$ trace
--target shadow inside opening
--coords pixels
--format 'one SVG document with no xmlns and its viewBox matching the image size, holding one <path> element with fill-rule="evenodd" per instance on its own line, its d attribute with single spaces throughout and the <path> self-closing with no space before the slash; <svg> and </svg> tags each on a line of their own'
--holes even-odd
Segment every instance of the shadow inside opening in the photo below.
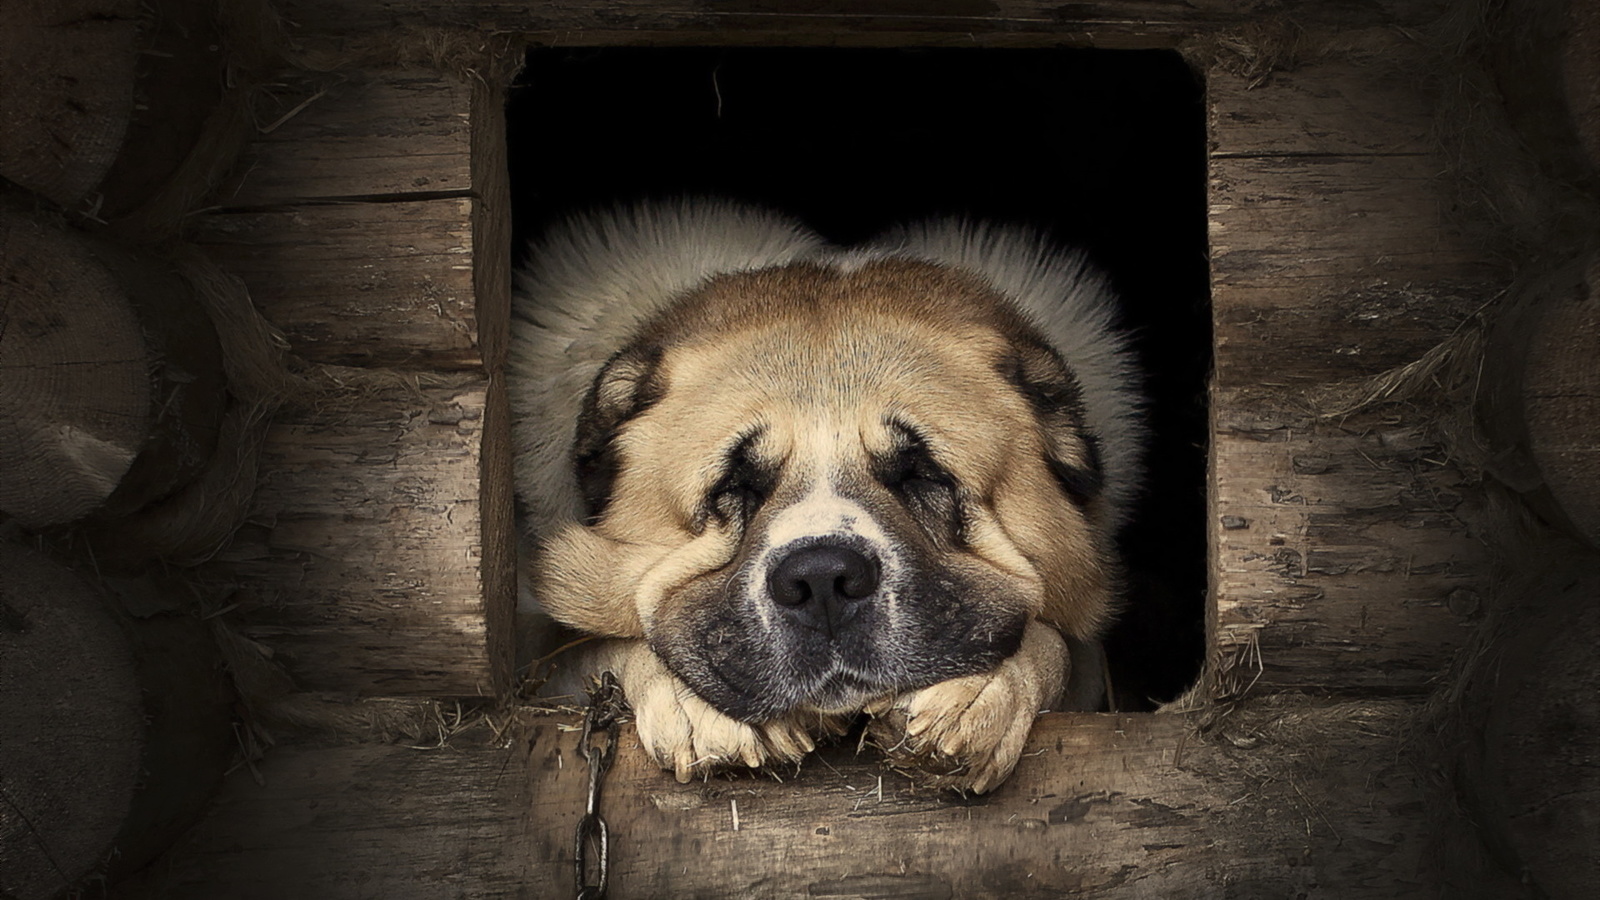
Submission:
<svg viewBox="0 0 1600 900">
<path fill-rule="evenodd" d="M 1203 658 L 1207 568 L 1206 511 L 1207 378 L 1211 363 L 1211 321 L 1206 253 L 1205 125 L 1200 81 L 1174 52 L 1083 50 L 896 50 L 584 48 L 532 51 L 507 105 L 515 247 L 574 210 L 650 196 L 713 195 L 752 201 L 793 213 L 836 243 L 860 242 L 897 222 L 954 213 L 1043 228 L 1060 243 L 1081 246 L 1114 283 L 1145 374 L 1153 441 L 1146 457 L 1146 489 L 1121 542 L 1127 573 L 1127 602 L 1106 643 L 1118 709 L 1146 710 L 1181 693 L 1194 681 Z"/>
</svg>

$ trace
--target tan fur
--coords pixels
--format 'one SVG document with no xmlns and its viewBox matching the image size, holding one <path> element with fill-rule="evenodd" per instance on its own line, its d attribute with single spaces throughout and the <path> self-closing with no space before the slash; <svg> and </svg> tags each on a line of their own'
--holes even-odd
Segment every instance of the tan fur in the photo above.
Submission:
<svg viewBox="0 0 1600 900">
<path fill-rule="evenodd" d="M 968 676 L 873 701 L 879 739 L 917 754 L 935 754 L 959 764 L 948 784 L 983 792 L 1001 781 L 1015 765 L 1033 717 L 1060 694 L 1066 650 L 1059 633 L 1092 640 L 1110 612 L 1115 572 L 1108 536 L 1093 503 L 1083 511 L 1064 501 L 1044 460 L 1046 438 L 1026 399 L 999 372 L 1025 327 L 1000 297 L 975 277 L 924 262 L 887 259 L 844 273 L 805 263 L 713 278 L 648 325 L 641 340 L 660 343 L 660 399 L 625 425 L 616 441 L 623 460 L 609 506 L 597 525 L 563 524 L 545 534 L 535 565 L 536 593 L 553 616 L 585 631 L 625 639 L 607 644 L 598 663 L 618 669 L 647 752 L 681 779 L 719 764 L 755 765 L 796 759 L 811 749 L 811 735 L 835 726 L 834 710 L 799 710 L 786 718 L 750 725 L 716 711 L 669 671 L 642 640 L 647 633 L 688 640 L 674 631 L 741 549 L 738 531 L 696 512 L 732 439 L 760 422 L 762 451 L 785 462 L 774 497 L 798 494 L 820 471 L 861 473 L 887 443 L 886 416 L 900 416 L 925 428 L 930 446 L 975 499 L 964 546 L 946 561 L 981 583 L 1005 584 L 1029 617 L 1021 650 L 989 674 Z"/>
<path fill-rule="evenodd" d="M 990 673 L 951 679 L 926 688 L 887 699 L 868 710 L 874 714 L 872 733 L 896 763 L 915 763 L 930 771 L 939 785 L 982 793 L 1002 782 L 1014 769 L 1036 714 L 1050 705 L 1063 688 L 1067 655 L 1065 642 L 1055 630 L 1035 620 L 1029 624 L 1020 650 Z"/>
</svg>

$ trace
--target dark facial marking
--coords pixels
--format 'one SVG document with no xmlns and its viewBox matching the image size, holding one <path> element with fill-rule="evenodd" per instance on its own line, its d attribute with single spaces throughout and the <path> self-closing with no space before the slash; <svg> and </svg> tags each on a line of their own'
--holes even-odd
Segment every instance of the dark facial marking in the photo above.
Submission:
<svg viewBox="0 0 1600 900">
<path fill-rule="evenodd" d="M 1080 429 L 1077 433 L 1083 445 L 1085 462 L 1083 466 L 1070 465 L 1053 456 L 1046 460 L 1053 476 L 1070 501 L 1082 508 L 1099 495 L 1103 487 L 1103 480 L 1097 438 Z"/>
<path fill-rule="evenodd" d="M 1000 373 L 1026 399 L 1039 421 L 1049 445 L 1046 462 L 1068 500 L 1082 508 L 1098 496 L 1104 486 L 1097 439 L 1082 427 L 1084 415 L 1081 388 L 1072 372 L 1055 350 L 1041 343 L 1024 342 L 1016 345 L 1015 352 L 1002 359 L 998 366 Z"/>
<path fill-rule="evenodd" d="M 664 390 L 659 371 L 663 350 L 658 346 L 635 347 L 626 349 L 613 356 L 597 375 L 586 397 L 578 420 L 574 446 L 575 473 L 585 506 L 584 524 L 592 525 L 599 522 L 610 502 L 622 461 L 615 442 L 623 426 L 647 410 L 659 400 Z"/>
<path fill-rule="evenodd" d="M 758 457 L 753 448 L 764 431 L 758 428 L 743 436 L 726 454 L 720 477 L 708 491 L 701 512 L 696 518 L 699 524 L 710 518 L 724 526 L 735 524 L 741 527 L 748 524 L 776 486 L 778 478 L 776 467 Z"/>
<path fill-rule="evenodd" d="M 930 537 L 949 536 L 958 546 L 963 543 L 964 517 L 961 507 L 959 487 L 955 477 L 934 458 L 925 437 L 914 426 L 892 418 L 887 422 L 893 441 L 890 452 L 872 459 L 872 475 L 885 487 L 898 497 L 918 522 L 929 528 Z"/>
</svg>

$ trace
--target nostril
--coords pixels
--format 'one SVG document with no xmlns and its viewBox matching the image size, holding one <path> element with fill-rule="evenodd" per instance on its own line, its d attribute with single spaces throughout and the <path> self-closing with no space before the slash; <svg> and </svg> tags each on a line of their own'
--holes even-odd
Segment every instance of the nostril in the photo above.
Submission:
<svg viewBox="0 0 1600 900">
<path fill-rule="evenodd" d="M 771 586 L 771 593 L 775 601 L 781 605 L 794 607 L 805 605 L 811 598 L 814 593 L 809 582 L 805 580 L 791 577 L 784 577 L 775 572 Z"/>
<path fill-rule="evenodd" d="M 769 590 L 775 602 L 786 607 L 800 607 L 815 603 L 829 604 L 844 600 L 860 600 L 872 595 L 878 587 L 878 568 L 875 562 L 856 550 L 837 544 L 816 544 L 789 553 L 771 572 Z"/>
</svg>

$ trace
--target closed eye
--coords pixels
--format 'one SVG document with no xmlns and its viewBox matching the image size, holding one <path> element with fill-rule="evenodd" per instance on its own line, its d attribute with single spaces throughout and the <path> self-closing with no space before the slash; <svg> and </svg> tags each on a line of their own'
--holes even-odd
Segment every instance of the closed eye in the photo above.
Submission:
<svg viewBox="0 0 1600 900">
<path fill-rule="evenodd" d="M 746 435 L 727 452 L 719 478 L 706 493 L 702 516 L 715 519 L 720 525 L 747 524 L 770 495 L 776 484 L 776 471 L 756 456 L 754 447 L 762 432 L 758 429 Z"/>
<path fill-rule="evenodd" d="M 878 477 L 883 485 L 897 492 L 914 492 L 938 489 L 953 490 L 955 483 L 953 476 L 935 461 L 925 446 L 919 444 L 899 449 L 893 453 L 880 468 Z"/>
<path fill-rule="evenodd" d="M 914 427 L 898 421 L 891 421 L 889 425 L 894 442 L 890 451 L 875 461 L 874 474 L 880 483 L 898 497 L 918 521 L 950 534 L 959 540 L 963 522 L 958 479 L 936 460 L 925 438 Z"/>
</svg>

